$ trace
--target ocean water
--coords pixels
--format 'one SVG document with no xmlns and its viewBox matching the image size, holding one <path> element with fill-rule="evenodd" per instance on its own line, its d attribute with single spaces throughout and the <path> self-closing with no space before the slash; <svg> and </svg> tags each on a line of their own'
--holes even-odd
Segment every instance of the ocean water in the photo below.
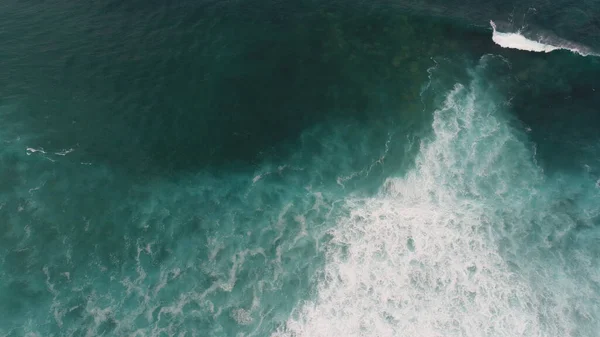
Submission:
<svg viewBox="0 0 600 337">
<path fill-rule="evenodd" d="M 113 1 L 8 1 L 0 4 L 0 262 L 0 336 L 519 336 L 597 336 L 600 329 L 600 28 L 600 7 L 595 2 L 548 2 L 336 1 Z"/>
</svg>

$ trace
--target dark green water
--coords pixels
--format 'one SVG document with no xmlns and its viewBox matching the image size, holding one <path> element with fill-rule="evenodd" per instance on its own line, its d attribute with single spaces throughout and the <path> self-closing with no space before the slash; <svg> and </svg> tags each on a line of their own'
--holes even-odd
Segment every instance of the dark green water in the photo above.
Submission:
<svg viewBox="0 0 600 337">
<path fill-rule="evenodd" d="M 0 231 L 0 336 L 595 336 L 600 329 L 600 206 L 600 56 L 600 6 L 593 3 L 442 2 L 202 1 L 6 1 L 0 4 Z"/>
</svg>

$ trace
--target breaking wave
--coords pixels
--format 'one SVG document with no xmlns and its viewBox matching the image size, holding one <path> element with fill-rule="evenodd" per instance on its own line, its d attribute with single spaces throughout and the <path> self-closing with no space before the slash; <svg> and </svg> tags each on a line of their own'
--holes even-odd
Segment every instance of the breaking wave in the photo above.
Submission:
<svg viewBox="0 0 600 337">
<path fill-rule="evenodd" d="M 403 177 L 387 179 L 376 198 L 354 198 L 346 202 L 349 214 L 331 230 L 334 246 L 328 250 L 326 267 L 320 277 L 315 298 L 302 304 L 288 322 L 273 336 L 587 336 L 598 330 L 598 291 L 594 290 L 600 275 L 593 267 L 598 261 L 585 245 L 567 251 L 563 245 L 573 233 L 574 223 L 599 210 L 595 205 L 582 211 L 586 201 L 564 205 L 565 191 L 551 183 L 535 163 L 534 154 L 522 134 L 511 126 L 502 111 L 506 106 L 484 74 L 488 64 L 497 62 L 495 57 L 485 56 L 467 85 L 458 83 L 447 95 L 443 107 L 434 113 L 432 140 L 422 143 L 414 170 Z M 582 187 L 591 193 L 584 200 L 589 201 L 599 197 L 592 180 Z"/>
<path fill-rule="evenodd" d="M 534 52 L 543 52 L 547 53 L 557 50 L 567 50 L 583 56 L 598 56 L 598 54 L 594 53 L 590 48 L 567 41 L 545 41 L 549 39 L 541 39 L 537 41 L 529 39 L 519 32 L 498 32 L 496 24 L 492 21 L 489 22 L 493 30 L 492 40 L 498 45 L 504 48 L 508 48 Z"/>
</svg>

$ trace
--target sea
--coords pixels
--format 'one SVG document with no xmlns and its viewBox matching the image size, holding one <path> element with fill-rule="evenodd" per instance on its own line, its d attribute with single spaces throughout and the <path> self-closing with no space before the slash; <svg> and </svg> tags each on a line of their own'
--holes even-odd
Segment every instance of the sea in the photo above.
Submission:
<svg viewBox="0 0 600 337">
<path fill-rule="evenodd" d="M 600 337 L 600 2 L 593 0 L 96 0 L 1 0 L 0 5 L 0 337 L 119 336 L 142 337 L 386 337 L 523 336 Z"/>
</svg>

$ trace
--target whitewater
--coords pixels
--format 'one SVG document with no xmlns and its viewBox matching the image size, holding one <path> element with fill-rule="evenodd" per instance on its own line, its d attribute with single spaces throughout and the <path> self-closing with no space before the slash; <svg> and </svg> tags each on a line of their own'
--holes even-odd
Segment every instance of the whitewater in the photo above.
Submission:
<svg viewBox="0 0 600 337">
<path fill-rule="evenodd" d="M 447 94 L 443 106 L 434 113 L 432 138 L 423 142 L 413 170 L 403 177 L 388 179 L 375 198 L 351 198 L 345 202 L 350 215 L 339 219 L 330 232 L 333 238 L 314 298 L 301 304 L 286 324 L 272 336 L 293 336 L 319 337 L 346 336 L 592 336 L 598 331 L 600 294 L 596 287 L 600 278 L 597 256 L 589 253 L 590 242 L 575 230 L 578 224 L 600 211 L 593 201 L 600 196 L 593 179 L 570 182 L 582 189 L 575 193 L 586 196 L 571 204 L 563 202 L 571 199 L 564 186 L 549 178 L 536 163 L 534 148 L 527 141 L 526 132 L 511 124 L 505 113 L 507 98 L 502 98 L 486 76 L 486 68 L 505 63 L 499 57 L 485 56 L 471 75 L 471 83 L 457 83 Z M 579 246 L 565 249 L 571 240 L 577 241 Z"/>
<path fill-rule="evenodd" d="M 529 39 L 523 35 L 520 31 L 514 32 L 498 32 L 496 24 L 492 21 L 489 22 L 493 30 L 492 40 L 498 45 L 504 48 L 508 48 L 533 52 L 543 52 L 548 53 L 557 50 L 567 50 L 582 56 L 599 56 L 588 47 L 571 42 L 558 39 L 553 39 L 549 41 L 544 41 L 544 38 L 537 41 Z"/>
</svg>

